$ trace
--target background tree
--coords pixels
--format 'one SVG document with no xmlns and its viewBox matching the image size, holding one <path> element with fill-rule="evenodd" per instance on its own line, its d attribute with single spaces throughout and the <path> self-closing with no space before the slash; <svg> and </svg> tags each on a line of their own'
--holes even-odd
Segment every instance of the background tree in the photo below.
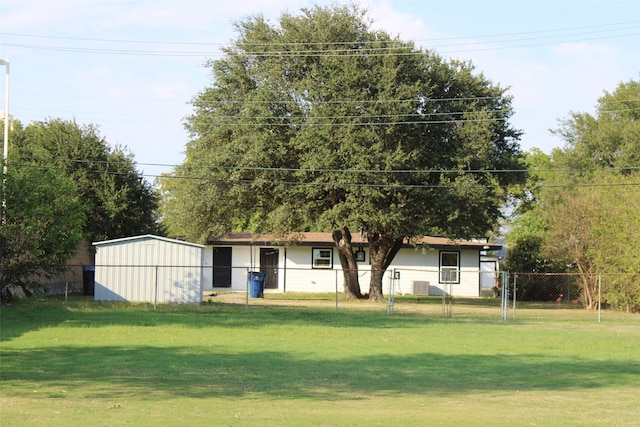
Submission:
<svg viewBox="0 0 640 427">
<path fill-rule="evenodd" d="M 594 263 L 600 271 L 604 273 L 602 286 L 606 301 L 613 306 L 627 311 L 640 312 L 640 176 L 637 172 L 629 176 L 608 175 L 602 178 L 603 188 L 598 193 L 598 198 L 592 206 L 596 214 L 596 220 L 591 228 L 592 240 L 596 246 L 593 251 Z"/>
<path fill-rule="evenodd" d="M 18 168 L 30 165 L 35 165 L 64 172 L 75 184 L 78 197 L 88 207 L 87 220 L 83 231 L 84 239 L 89 242 L 93 241 L 117 238 L 140 234 L 161 232 L 157 219 L 158 194 L 136 169 L 133 155 L 121 147 L 111 147 L 94 125 L 80 125 L 74 122 L 60 119 L 51 119 L 46 121 L 31 123 L 13 136 L 11 151 L 16 153 L 14 167 Z"/>
<path fill-rule="evenodd" d="M 547 273 L 564 271 L 564 266 L 542 255 L 542 247 L 548 231 L 548 224 L 545 218 L 540 200 L 541 194 L 546 188 L 562 185 L 561 177 L 551 172 L 554 167 L 551 157 L 538 149 L 534 148 L 523 155 L 528 172 L 527 177 L 527 184 L 521 187 L 509 223 L 506 237 L 508 250 L 508 256 L 503 268 L 515 272 Z M 524 290 L 524 285 L 518 287 Z"/>
<path fill-rule="evenodd" d="M 531 203 L 525 205 L 525 213 L 519 216 L 514 227 L 515 235 L 509 237 L 509 268 L 515 268 L 520 246 L 535 239 L 538 244 L 529 254 L 532 265 L 562 266 L 564 271 L 578 271 L 581 275 L 583 286 L 582 300 L 587 308 L 595 308 L 597 303 L 597 273 L 608 273 L 603 284 L 604 298 L 611 303 L 631 311 L 640 310 L 638 299 L 640 292 L 640 241 L 637 237 L 640 212 L 637 208 L 640 197 L 640 177 L 638 167 L 640 148 L 640 85 L 634 81 L 620 84 L 614 93 L 607 93 L 598 100 L 597 115 L 573 112 L 554 132 L 565 140 L 566 144 L 562 149 L 555 149 L 549 157 L 537 151 L 532 158 L 536 160 L 530 170 Z M 534 225 L 529 221 L 535 217 Z"/>
<path fill-rule="evenodd" d="M 62 171 L 34 166 L 8 167 L 3 189 L 7 207 L 3 225 L 0 231 L 1 266 L 0 283 L 3 302 L 9 297 L 8 288 L 13 286 L 22 287 L 26 294 L 38 277 L 51 277 L 64 270 L 65 263 L 76 251 L 79 243 L 82 239 L 82 231 L 85 221 L 85 206 L 79 199 L 73 181 L 65 175 Z"/>
<path fill-rule="evenodd" d="M 429 233 L 468 238 L 482 236 L 492 229 L 501 214 L 499 209 L 508 196 L 507 187 L 523 176 L 503 171 L 520 169 L 519 133 L 507 124 L 512 111 L 509 97 L 466 62 L 447 62 L 433 52 L 423 51 L 382 31 L 373 31 L 364 11 L 356 6 L 314 7 L 295 14 L 284 13 L 275 26 L 258 16 L 236 23 L 238 38 L 224 50 L 226 57 L 210 62 L 214 82 L 193 100 L 195 112 L 186 123 L 192 137 L 186 148 L 186 161 L 160 180 L 165 197 L 163 214 L 174 232 L 200 241 L 241 227 L 282 233 L 308 230 L 332 232 L 345 277 L 345 294 L 361 298 L 351 232 L 363 232 L 369 242 L 372 273 L 368 296 L 375 300 L 382 296 L 382 275 L 404 242 Z"/>
<path fill-rule="evenodd" d="M 560 121 L 560 127 L 552 132 L 564 139 L 566 146 L 553 152 L 555 162 L 567 166 L 580 170 L 598 168 L 637 168 L 640 163 L 640 103 L 640 82 L 632 80 L 625 83 L 620 83 L 613 93 L 606 92 L 598 101 L 596 108 L 597 112 L 595 116 L 587 113 L 571 113 L 568 118 Z"/>
</svg>

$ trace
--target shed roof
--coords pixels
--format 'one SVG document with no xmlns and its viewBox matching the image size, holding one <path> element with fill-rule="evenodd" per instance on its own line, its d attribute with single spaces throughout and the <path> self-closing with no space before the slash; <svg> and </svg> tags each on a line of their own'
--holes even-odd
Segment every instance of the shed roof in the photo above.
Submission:
<svg viewBox="0 0 640 427">
<path fill-rule="evenodd" d="M 147 234 L 145 235 L 141 235 L 128 237 L 109 240 L 96 242 L 91 243 L 95 246 L 98 246 L 111 244 L 118 243 L 130 242 L 142 240 L 155 240 L 162 241 L 170 243 L 194 247 L 203 248 L 205 246 L 177 239 L 173 239 L 155 235 Z"/>
<path fill-rule="evenodd" d="M 210 239 L 209 243 L 215 246 L 232 245 L 253 245 L 276 246 L 330 246 L 334 244 L 331 233 L 321 232 L 308 232 L 292 233 L 279 237 L 269 233 L 257 234 L 247 232 L 245 233 L 232 233 L 226 236 L 214 239 Z M 446 237 L 428 236 L 424 236 L 413 241 L 405 243 L 404 247 L 412 247 L 415 245 L 426 245 L 431 247 L 444 248 L 457 248 L 487 250 L 500 250 L 503 245 L 470 240 L 452 239 Z M 352 234 L 352 244 L 356 245 L 361 244 L 367 244 L 367 239 L 359 234 Z"/>
</svg>

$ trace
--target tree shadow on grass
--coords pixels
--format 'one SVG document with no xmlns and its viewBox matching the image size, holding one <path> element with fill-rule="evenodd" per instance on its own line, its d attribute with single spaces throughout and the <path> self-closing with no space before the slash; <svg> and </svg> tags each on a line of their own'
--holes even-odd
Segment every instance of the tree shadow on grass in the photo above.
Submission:
<svg viewBox="0 0 640 427">
<path fill-rule="evenodd" d="M 365 357 L 322 359 L 301 357 L 285 352 L 260 351 L 242 352 L 211 351 L 209 347 L 99 346 L 95 347 L 58 347 L 43 349 L 3 351 L 2 360 L 3 395 L 30 393 L 37 388 L 45 389 L 44 398 L 47 390 L 79 390 L 84 398 L 126 398 L 130 396 L 158 399 L 177 397 L 200 398 L 236 398 L 261 396 L 276 399 L 305 399 L 342 400 L 359 399 L 375 396 L 415 394 L 438 394 L 519 390 L 553 390 L 634 386 L 640 383 L 640 361 L 565 360 L 534 354 L 511 356 L 446 355 L 431 353 L 404 355 L 378 355 Z"/>
</svg>

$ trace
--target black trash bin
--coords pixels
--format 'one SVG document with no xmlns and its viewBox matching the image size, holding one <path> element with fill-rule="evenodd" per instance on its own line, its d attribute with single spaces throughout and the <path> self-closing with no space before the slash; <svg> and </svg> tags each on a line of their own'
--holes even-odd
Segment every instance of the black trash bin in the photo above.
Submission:
<svg viewBox="0 0 640 427">
<path fill-rule="evenodd" d="M 264 294 L 264 284 L 265 274 L 258 272 L 249 272 L 249 293 L 251 298 L 263 298 Z"/>
<path fill-rule="evenodd" d="M 83 266 L 83 294 L 86 295 L 94 296 L 95 288 L 95 266 Z"/>
</svg>

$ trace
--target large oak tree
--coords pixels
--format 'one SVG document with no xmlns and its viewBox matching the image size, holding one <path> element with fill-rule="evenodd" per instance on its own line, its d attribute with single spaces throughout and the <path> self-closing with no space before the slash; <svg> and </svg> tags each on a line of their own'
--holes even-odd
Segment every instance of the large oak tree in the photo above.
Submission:
<svg viewBox="0 0 640 427">
<path fill-rule="evenodd" d="M 508 194 L 507 187 L 522 177 L 509 171 L 520 169 L 519 132 L 507 123 L 512 113 L 510 96 L 465 62 L 447 61 L 435 53 L 372 28 L 366 12 L 356 6 L 312 7 L 295 14 L 283 13 L 275 24 L 258 15 L 236 23 L 237 39 L 224 49 L 224 57 L 209 61 L 213 82 L 193 99 L 194 113 L 186 120 L 191 139 L 187 145 L 185 162 L 161 180 L 163 191 L 163 214 L 171 232 L 201 241 L 235 230 L 286 232 L 307 230 L 332 232 L 345 277 L 345 294 L 362 298 L 351 240 L 352 233 L 364 233 L 370 248 L 372 274 L 368 295 L 372 300 L 382 297 L 382 276 L 402 244 L 426 233 L 468 238 L 482 236 L 493 228 Z"/>
</svg>

